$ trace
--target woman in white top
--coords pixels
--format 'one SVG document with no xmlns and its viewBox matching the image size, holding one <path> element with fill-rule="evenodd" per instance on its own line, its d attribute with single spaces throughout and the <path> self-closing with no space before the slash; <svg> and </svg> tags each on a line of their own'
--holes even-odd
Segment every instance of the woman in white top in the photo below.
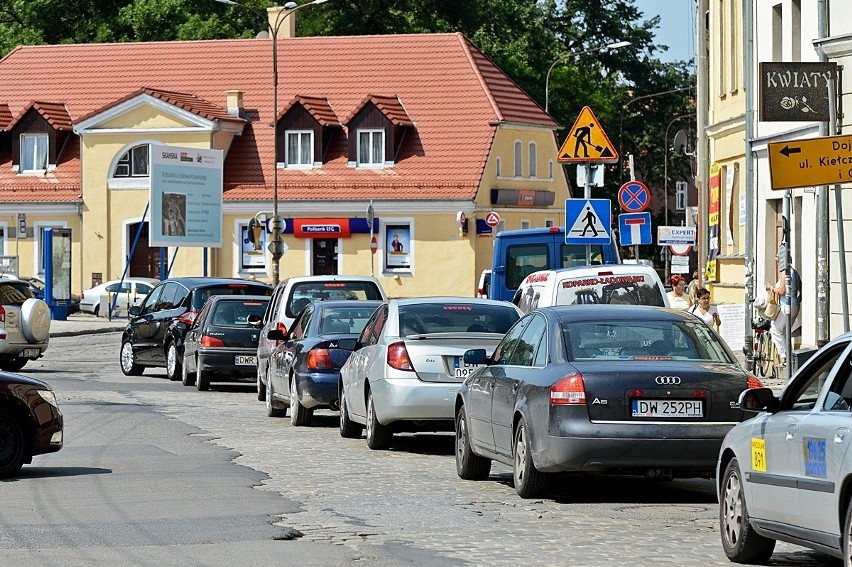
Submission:
<svg viewBox="0 0 852 567">
<path fill-rule="evenodd" d="M 688 309 L 690 305 L 688 297 L 685 292 L 686 286 L 686 281 L 681 275 L 672 275 L 670 279 L 672 289 L 673 290 L 667 293 L 670 308 Z"/>
<path fill-rule="evenodd" d="M 709 327 L 716 329 L 721 325 L 721 320 L 717 308 L 710 303 L 710 292 L 705 288 L 699 288 L 696 293 L 697 303 L 690 311 L 704 321 Z"/>
</svg>

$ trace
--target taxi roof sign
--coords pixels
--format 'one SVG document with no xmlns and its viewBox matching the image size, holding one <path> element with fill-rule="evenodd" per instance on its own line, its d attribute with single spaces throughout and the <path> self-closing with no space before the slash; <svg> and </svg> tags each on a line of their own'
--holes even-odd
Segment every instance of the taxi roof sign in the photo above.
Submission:
<svg viewBox="0 0 852 567">
<path fill-rule="evenodd" d="M 617 163 L 620 157 L 614 146 L 601 126 L 591 107 L 585 106 L 581 111 L 558 153 L 557 161 L 561 163 Z"/>
</svg>

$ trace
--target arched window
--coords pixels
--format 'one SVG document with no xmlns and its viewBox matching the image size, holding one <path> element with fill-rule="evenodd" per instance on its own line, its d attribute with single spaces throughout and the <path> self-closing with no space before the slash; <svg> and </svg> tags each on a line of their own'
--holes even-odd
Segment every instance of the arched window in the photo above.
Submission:
<svg viewBox="0 0 852 567">
<path fill-rule="evenodd" d="M 498 156 L 496 159 L 496 176 L 499 177 L 503 174 L 501 169 L 502 165 L 500 156 L 499 158 Z"/>
<path fill-rule="evenodd" d="M 529 178 L 537 178 L 537 148 L 535 142 L 529 142 Z"/>
<path fill-rule="evenodd" d="M 522 177 L 522 145 L 521 141 L 516 141 L 514 145 L 514 177 Z"/>
<path fill-rule="evenodd" d="M 149 177 L 149 144 L 143 144 L 138 146 L 133 147 L 120 157 L 116 164 L 113 177 L 117 178 L 140 177 Z"/>
</svg>

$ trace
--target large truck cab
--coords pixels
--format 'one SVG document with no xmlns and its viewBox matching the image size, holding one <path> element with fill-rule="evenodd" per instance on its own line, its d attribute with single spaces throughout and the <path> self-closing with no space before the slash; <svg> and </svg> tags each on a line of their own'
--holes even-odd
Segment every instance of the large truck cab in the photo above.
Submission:
<svg viewBox="0 0 852 567">
<path fill-rule="evenodd" d="M 536 271 L 586 265 L 586 245 L 565 244 L 565 231 L 559 227 L 551 227 L 502 231 L 495 236 L 489 298 L 511 302 L 516 291 L 526 276 Z M 620 262 L 617 246 L 612 242 L 606 245 L 591 245 L 592 264 L 616 264 Z"/>
</svg>

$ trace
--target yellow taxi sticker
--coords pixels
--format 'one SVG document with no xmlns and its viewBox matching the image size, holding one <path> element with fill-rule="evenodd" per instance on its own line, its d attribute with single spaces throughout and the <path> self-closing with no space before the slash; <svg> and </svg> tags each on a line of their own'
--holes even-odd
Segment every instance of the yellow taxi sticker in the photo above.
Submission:
<svg viewBox="0 0 852 567">
<path fill-rule="evenodd" d="M 766 472 L 766 445 L 764 439 L 756 438 L 752 438 L 752 469 L 755 471 Z"/>
</svg>

